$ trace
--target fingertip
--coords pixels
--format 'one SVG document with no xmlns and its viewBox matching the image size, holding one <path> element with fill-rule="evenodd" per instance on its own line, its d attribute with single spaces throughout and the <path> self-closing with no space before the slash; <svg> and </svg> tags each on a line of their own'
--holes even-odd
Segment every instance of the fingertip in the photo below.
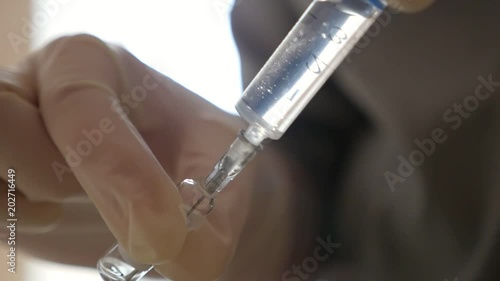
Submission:
<svg viewBox="0 0 500 281">
<path fill-rule="evenodd" d="M 73 82 L 90 81 L 94 84 L 105 85 L 112 93 L 123 92 L 126 81 L 116 54 L 110 46 L 100 39 L 94 36 L 86 34 L 77 34 L 79 35 L 67 36 L 56 39 L 40 51 L 36 61 L 37 66 L 37 74 L 39 87 L 40 105 L 42 111 L 49 105 L 61 95 L 66 95 L 66 92 L 59 89 L 64 85 L 67 85 Z"/>
</svg>

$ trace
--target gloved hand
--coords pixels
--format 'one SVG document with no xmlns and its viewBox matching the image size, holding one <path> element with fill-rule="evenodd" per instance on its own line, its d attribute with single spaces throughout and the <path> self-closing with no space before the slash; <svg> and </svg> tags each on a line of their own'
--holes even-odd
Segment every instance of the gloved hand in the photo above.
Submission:
<svg viewBox="0 0 500 281">
<path fill-rule="evenodd" d="M 205 177 L 244 125 L 240 119 L 226 114 L 184 88 L 146 66 L 123 49 L 110 46 L 91 36 L 80 35 L 59 39 L 32 55 L 15 70 L 1 70 L 0 75 L 0 126 L 2 133 L 0 140 L 0 176 L 3 181 L 1 190 L 5 193 L 7 168 L 16 168 L 17 199 L 17 210 L 24 229 L 38 231 L 57 222 L 61 212 L 60 203 L 69 198 L 88 196 L 120 244 L 135 260 L 147 264 L 154 264 L 162 275 L 177 280 L 213 280 L 224 272 L 234 255 L 248 212 L 255 172 L 254 166 L 250 164 L 216 200 L 216 206 L 200 229 L 188 231 L 184 212 L 176 185 L 184 179 Z M 1 209 L 6 210 L 4 199 Z"/>
</svg>

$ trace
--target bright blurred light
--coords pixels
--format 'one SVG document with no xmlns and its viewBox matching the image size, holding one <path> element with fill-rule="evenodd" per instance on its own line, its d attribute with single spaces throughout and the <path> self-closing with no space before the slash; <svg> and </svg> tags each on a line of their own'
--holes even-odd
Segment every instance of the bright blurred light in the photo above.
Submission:
<svg viewBox="0 0 500 281">
<path fill-rule="evenodd" d="M 46 24 L 35 24 L 39 30 L 33 46 L 38 47 L 64 34 L 89 33 L 107 41 L 121 44 L 142 61 L 165 74 L 222 109 L 235 113 L 234 106 L 242 91 L 239 60 L 230 27 L 228 14 L 232 0 L 143 0 L 139 1 L 125 0 L 87 0 L 83 1 L 69 0 L 35 0 L 34 14 L 39 13 L 48 15 L 49 19 Z"/>
</svg>

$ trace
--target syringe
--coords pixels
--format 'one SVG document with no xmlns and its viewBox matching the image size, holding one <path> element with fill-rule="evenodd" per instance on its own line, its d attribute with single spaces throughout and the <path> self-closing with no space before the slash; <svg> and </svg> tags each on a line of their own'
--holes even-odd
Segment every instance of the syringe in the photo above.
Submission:
<svg viewBox="0 0 500 281">
<path fill-rule="evenodd" d="M 246 131 L 242 131 L 224 155 L 216 164 L 211 174 L 201 183 L 190 180 L 183 181 L 179 186 L 181 194 L 187 193 L 186 211 L 189 218 L 209 213 L 214 205 L 214 198 L 245 166 L 261 147 L 262 142 L 266 139 L 278 140 L 285 132 L 338 66 L 381 13 L 386 5 L 385 0 L 314 0 L 307 9 L 274 53 L 247 88 L 236 106 L 237 111 L 249 125 Z M 154 266 L 138 264 L 131 259 L 116 245 L 98 263 L 98 270 L 104 280 L 119 281 L 137 281 L 149 272 Z"/>
</svg>

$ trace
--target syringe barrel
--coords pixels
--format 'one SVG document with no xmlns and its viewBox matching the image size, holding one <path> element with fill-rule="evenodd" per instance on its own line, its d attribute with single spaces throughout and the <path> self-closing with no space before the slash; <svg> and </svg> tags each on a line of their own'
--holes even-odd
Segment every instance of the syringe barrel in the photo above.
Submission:
<svg viewBox="0 0 500 281">
<path fill-rule="evenodd" d="M 276 140 L 280 138 L 351 50 L 376 19 L 381 12 L 385 2 L 381 0 L 314 0 L 265 65 L 246 89 L 236 106 L 237 112 L 252 126 L 260 127 L 267 137 Z"/>
</svg>

